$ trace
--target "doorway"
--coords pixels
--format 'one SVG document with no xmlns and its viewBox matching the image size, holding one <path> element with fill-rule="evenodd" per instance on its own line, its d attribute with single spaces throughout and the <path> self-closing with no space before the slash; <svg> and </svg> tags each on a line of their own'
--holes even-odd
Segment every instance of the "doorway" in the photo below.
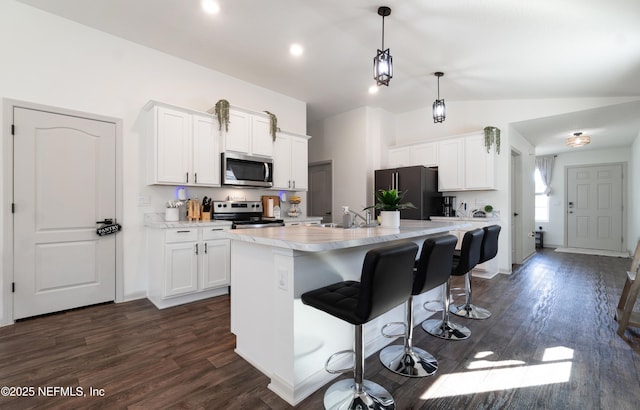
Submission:
<svg viewBox="0 0 640 410">
<path fill-rule="evenodd" d="M 511 228 L 510 232 L 511 238 L 511 264 L 520 264 L 523 260 L 523 251 L 522 234 L 523 230 L 522 207 L 522 159 L 521 155 L 518 151 L 511 149 L 511 179 L 510 183 L 511 193 L 511 211 L 510 215 L 511 223 Z"/>
<path fill-rule="evenodd" d="M 10 237 L 11 267 L 9 275 L 13 299 L 12 319 L 17 319 L 121 299 L 121 284 L 116 290 L 116 276 L 121 275 L 121 241 L 118 233 L 99 236 L 96 229 L 108 220 L 116 222 L 120 214 L 121 200 L 118 195 L 121 177 L 117 165 L 119 153 L 117 148 L 121 125 L 119 120 L 29 104 L 5 104 L 5 110 L 10 116 L 12 135 L 10 148 L 12 152 L 10 188 L 4 187 L 12 199 L 12 212 L 10 216 Z"/>
<path fill-rule="evenodd" d="M 309 172 L 309 181 L 308 198 L 309 206 L 307 212 L 308 216 L 322 216 L 322 223 L 333 223 L 332 214 L 332 163 L 329 161 L 318 163 L 310 164 L 308 168 Z"/>
<path fill-rule="evenodd" d="M 606 164 L 602 165 L 578 166 L 567 167 L 567 247 L 615 251 L 619 252 L 623 250 L 624 241 L 623 228 L 623 175 L 622 164 Z"/>
</svg>

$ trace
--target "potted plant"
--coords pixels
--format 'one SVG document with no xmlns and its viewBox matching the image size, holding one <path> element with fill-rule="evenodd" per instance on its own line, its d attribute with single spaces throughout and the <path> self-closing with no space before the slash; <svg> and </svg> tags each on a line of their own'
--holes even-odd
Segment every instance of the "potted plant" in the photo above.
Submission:
<svg viewBox="0 0 640 410">
<path fill-rule="evenodd" d="M 365 208 L 365 210 L 373 208 L 382 211 L 380 212 L 381 220 L 381 226 L 383 227 L 398 228 L 400 221 L 400 210 L 403 209 L 416 208 L 411 202 L 402 202 L 402 201 L 407 191 L 399 191 L 395 189 L 385 190 L 381 189 L 376 192 L 376 204 Z"/>
</svg>

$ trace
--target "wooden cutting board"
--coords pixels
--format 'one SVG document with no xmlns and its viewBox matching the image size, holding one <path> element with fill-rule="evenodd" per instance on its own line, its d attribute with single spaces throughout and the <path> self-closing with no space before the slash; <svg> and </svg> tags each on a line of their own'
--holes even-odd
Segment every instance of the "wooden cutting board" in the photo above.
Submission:
<svg viewBox="0 0 640 410">
<path fill-rule="evenodd" d="M 268 217 L 273 217 L 273 215 L 269 215 L 267 214 L 268 208 L 268 201 L 269 199 L 273 199 L 273 206 L 280 206 L 280 200 L 278 196 L 261 196 L 263 211 L 263 216 Z"/>
</svg>

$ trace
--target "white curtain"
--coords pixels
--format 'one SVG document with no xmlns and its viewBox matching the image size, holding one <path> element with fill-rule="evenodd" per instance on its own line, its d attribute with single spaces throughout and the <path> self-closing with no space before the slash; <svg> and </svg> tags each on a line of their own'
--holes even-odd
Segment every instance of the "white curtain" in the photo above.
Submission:
<svg viewBox="0 0 640 410">
<path fill-rule="evenodd" d="M 544 194 L 549 196 L 551 191 L 550 186 L 552 176 L 552 172 L 554 161 L 555 156 L 551 155 L 552 156 L 536 157 L 535 161 L 535 165 L 539 172 L 545 185 L 545 189 Z"/>
</svg>

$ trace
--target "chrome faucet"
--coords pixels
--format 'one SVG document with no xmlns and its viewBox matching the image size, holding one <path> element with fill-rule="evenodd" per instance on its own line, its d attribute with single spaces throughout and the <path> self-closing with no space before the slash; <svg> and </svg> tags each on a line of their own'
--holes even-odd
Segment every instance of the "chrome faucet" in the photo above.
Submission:
<svg viewBox="0 0 640 410">
<path fill-rule="evenodd" d="M 349 210 L 349 212 L 353 213 L 355 216 L 361 218 L 364 223 L 363 227 L 371 227 L 378 226 L 378 224 L 376 223 L 372 223 L 372 217 L 371 212 L 370 210 L 366 210 L 366 214 L 365 212 L 366 217 L 364 217 L 360 214 L 352 210 Z M 353 224 L 355 225 L 355 217 L 353 220 Z"/>
</svg>

